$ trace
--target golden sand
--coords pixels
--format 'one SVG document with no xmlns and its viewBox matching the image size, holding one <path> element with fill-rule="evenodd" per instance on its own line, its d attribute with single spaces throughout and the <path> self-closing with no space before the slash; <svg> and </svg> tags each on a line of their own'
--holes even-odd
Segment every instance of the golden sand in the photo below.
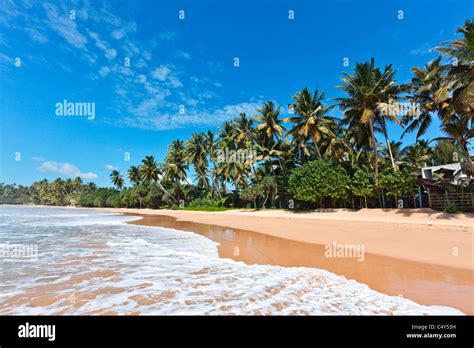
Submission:
<svg viewBox="0 0 474 348">
<path fill-rule="evenodd" d="M 355 213 L 349 211 L 319 212 L 298 214 L 284 211 L 229 211 L 212 213 L 164 210 L 104 209 L 110 211 L 139 215 L 144 218 L 131 223 L 153 226 L 160 226 L 195 232 L 219 243 L 219 255 L 249 264 L 266 264 L 284 266 L 300 266 L 321 268 L 368 285 L 372 289 L 386 294 L 404 297 L 426 305 L 443 305 L 456 308 L 468 314 L 474 314 L 473 248 L 474 222 L 472 215 L 463 214 L 454 216 L 428 210 L 384 211 L 379 210 L 373 211 L 367 210 Z M 361 244 L 366 247 L 363 262 L 353 258 L 325 258 L 325 245 L 335 242 L 342 244 Z"/>
</svg>

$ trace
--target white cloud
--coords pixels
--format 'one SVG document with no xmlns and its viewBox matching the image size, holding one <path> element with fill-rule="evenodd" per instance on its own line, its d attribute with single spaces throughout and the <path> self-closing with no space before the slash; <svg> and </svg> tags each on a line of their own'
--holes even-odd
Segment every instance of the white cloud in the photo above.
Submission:
<svg viewBox="0 0 474 348">
<path fill-rule="evenodd" d="M 31 158 L 35 161 L 37 161 L 42 162 L 46 160 L 46 159 L 40 156 L 34 156 Z"/>
<path fill-rule="evenodd" d="M 166 31 L 161 33 L 157 36 L 162 40 L 167 41 L 175 41 L 178 39 L 178 35 L 176 32 L 170 31 Z"/>
<path fill-rule="evenodd" d="M 147 78 L 145 74 L 139 74 L 138 77 L 138 82 L 144 84 L 147 80 Z"/>
<path fill-rule="evenodd" d="M 128 24 L 124 26 L 120 26 L 120 27 L 116 29 L 111 32 L 111 35 L 114 39 L 119 40 L 123 39 L 128 33 L 135 32 L 137 27 L 136 23 L 134 22 L 129 22 Z"/>
<path fill-rule="evenodd" d="M 47 37 L 38 30 L 30 27 L 26 28 L 25 29 L 25 30 L 31 39 L 36 42 L 41 43 L 45 43 L 49 41 Z"/>
<path fill-rule="evenodd" d="M 80 171 L 77 167 L 69 163 L 61 163 L 50 161 L 45 161 L 37 168 L 40 172 L 57 174 L 63 176 L 72 178 L 76 177 L 80 177 L 83 179 L 87 179 L 92 180 L 98 178 L 97 174 L 90 172 L 85 173 Z"/>
<path fill-rule="evenodd" d="M 175 56 L 178 58 L 186 59 L 187 60 L 191 59 L 191 57 L 192 57 L 190 53 L 180 50 L 176 50 L 175 52 Z"/>
<path fill-rule="evenodd" d="M 434 48 L 426 43 L 421 46 L 417 48 L 411 49 L 409 52 L 410 55 L 422 56 L 428 54 L 432 53 L 434 49 L 432 49 Z"/>
<path fill-rule="evenodd" d="M 245 113 L 249 116 L 253 116 L 261 104 L 257 103 L 244 102 L 239 104 L 227 105 L 221 108 L 210 110 L 185 110 L 185 114 L 180 114 L 178 106 L 175 106 L 176 113 L 159 113 L 156 109 L 158 102 L 149 101 L 141 104 L 139 108 L 132 110 L 133 116 L 125 117 L 125 124 L 131 127 L 156 130 L 165 130 L 194 127 L 216 126 L 222 124 L 222 122 L 230 120 L 237 116 L 241 113 Z"/>
<path fill-rule="evenodd" d="M 99 74 L 103 77 L 107 76 L 111 71 L 111 70 L 108 66 L 104 66 L 99 70 Z"/>
<path fill-rule="evenodd" d="M 161 66 L 157 68 L 152 72 L 152 76 L 156 79 L 160 80 L 161 81 L 165 81 L 170 74 L 171 74 L 171 70 L 169 67 L 161 65 Z"/>
<path fill-rule="evenodd" d="M 47 17 L 46 22 L 54 31 L 61 36 L 68 42 L 75 47 L 80 48 L 85 48 L 88 41 L 86 37 L 82 34 L 81 34 L 77 28 L 76 21 L 69 18 L 69 16 L 63 14 L 59 15 L 57 8 L 54 4 L 50 3 L 44 3 L 43 6 L 46 12 Z"/>
<path fill-rule="evenodd" d="M 99 34 L 98 34 L 94 32 L 89 32 L 89 36 L 94 39 L 95 43 L 96 43 L 96 47 L 103 51 L 107 59 L 111 60 L 117 56 L 117 53 L 115 49 L 110 47 L 108 43 L 100 38 Z"/>
<path fill-rule="evenodd" d="M 113 170 L 118 170 L 118 167 L 114 166 L 110 164 L 106 164 L 103 166 L 107 169 L 112 171 Z"/>
<path fill-rule="evenodd" d="M 0 63 L 10 64 L 14 64 L 14 59 L 5 54 L 1 53 L 0 54 Z"/>
<path fill-rule="evenodd" d="M 121 29 L 120 29 L 112 31 L 111 35 L 114 39 L 119 40 L 123 38 L 126 34 L 126 32 L 123 28 Z"/>
<path fill-rule="evenodd" d="M 152 77 L 158 80 L 163 82 L 165 81 L 173 88 L 178 88 L 183 86 L 179 79 L 175 76 L 169 66 L 162 65 L 152 71 Z"/>
<path fill-rule="evenodd" d="M 183 86 L 179 79 L 177 77 L 173 76 L 171 77 L 170 77 L 168 81 L 171 86 L 171 87 L 175 88 L 179 88 Z"/>
</svg>

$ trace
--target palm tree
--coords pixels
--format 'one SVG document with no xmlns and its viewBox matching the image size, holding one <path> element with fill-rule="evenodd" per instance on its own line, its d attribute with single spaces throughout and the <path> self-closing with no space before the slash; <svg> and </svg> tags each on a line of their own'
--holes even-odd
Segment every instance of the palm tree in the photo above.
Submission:
<svg viewBox="0 0 474 348">
<path fill-rule="evenodd" d="M 411 69 L 414 75 L 411 82 L 411 86 L 413 93 L 409 98 L 414 106 L 402 117 L 402 124 L 409 126 L 402 132 L 402 137 L 407 133 L 417 130 L 416 139 L 418 140 L 421 136 L 425 134 L 429 126 L 432 122 L 433 116 L 436 112 L 441 118 L 445 113 L 448 106 L 449 90 L 449 86 L 444 83 L 443 76 L 443 66 L 440 64 L 441 56 L 425 65 L 425 68 L 415 67 Z"/>
<path fill-rule="evenodd" d="M 65 187 L 65 181 L 59 178 L 58 178 L 51 182 L 51 183 L 48 187 L 51 191 L 51 195 L 52 203 L 55 205 L 64 205 L 65 203 L 65 198 L 67 194 Z"/>
<path fill-rule="evenodd" d="M 318 157 L 322 158 L 321 152 L 319 144 L 323 137 L 328 138 L 334 138 L 335 136 L 331 129 L 331 128 L 334 123 L 334 118 L 326 114 L 335 106 L 326 107 L 322 102 L 324 98 L 324 93 L 320 94 L 317 88 L 312 96 L 307 87 L 305 88 L 293 96 L 295 102 L 292 107 L 297 115 L 286 118 L 283 122 L 290 122 L 294 124 L 293 128 L 289 130 L 287 134 L 300 139 L 303 144 L 310 139 L 314 144 Z"/>
<path fill-rule="evenodd" d="M 257 162 L 263 161 L 267 162 L 270 166 L 270 172 L 275 176 L 275 170 L 274 166 L 275 162 L 280 163 L 279 167 L 283 167 L 281 165 L 281 159 L 289 155 L 289 146 L 286 146 L 284 141 L 280 140 L 269 147 L 268 147 L 257 144 L 256 146 L 258 155 L 255 157 Z"/>
<path fill-rule="evenodd" d="M 129 179 L 133 186 L 136 186 L 140 184 L 141 180 L 140 175 L 140 171 L 139 167 L 135 166 L 131 166 L 127 172 L 127 175 Z"/>
<path fill-rule="evenodd" d="M 187 176 L 186 171 L 188 168 L 188 162 L 186 156 L 185 146 L 183 141 L 177 139 L 172 141 L 168 148 L 168 153 L 165 158 L 165 162 L 164 179 L 172 181 L 177 182 L 185 180 Z"/>
<path fill-rule="evenodd" d="M 213 168 L 211 169 L 212 187 L 212 194 L 213 196 L 216 192 L 218 194 L 220 198 L 222 198 L 221 194 L 220 194 L 218 182 L 218 178 L 216 175 L 216 146 L 214 134 L 210 131 L 208 130 L 206 134 L 205 135 L 205 142 L 209 160 L 212 164 Z"/>
<path fill-rule="evenodd" d="M 429 145 L 429 142 L 425 140 L 420 140 L 413 144 L 406 147 L 400 152 L 403 157 L 403 164 L 408 167 L 410 171 L 419 173 L 421 167 L 425 167 L 428 163 L 429 164 L 433 156 L 433 152 Z"/>
<path fill-rule="evenodd" d="M 463 26 L 457 29 L 457 32 L 463 34 L 463 38 L 444 42 L 448 46 L 440 46 L 435 48 L 441 53 L 443 57 L 448 57 L 456 60 L 445 66 L 447 73 L 445 78 L 445 82 L 452 90 L 452 95 L 448 111 L 450 116 L 456 113 L 469 117 L 472 121 L 474 118 L 474 20 L 467 20 Z"/>
<path fill-rule="evenodd" d="M 439 140 L 445 140 L 452 141 L 456 142 L 466 158 L 467 162 L 471 168 L 473 163 L 469 151 L 469 145 L 470 139 L 474 138 L 474 128 L 470 125 L 471 123 L 469 118 L 461 115 L 456 114 L 441 126 L 442 131 L 448 136 L 444 137 L 440 137 L 433 139 L 434 141 Z"/>
<path fill-rule="evenodd" d="M 385 158 L 391 161 L 392 165 L 392 169 L 393 168 L 397 171 L 402 163 L 403 150 L 402 145 L 404 144 L 400 141 L 391 141 L 388 146 L 385 146 L 382 148 L 381 155 Z"/>
<path fill-rule="evenodd" d="M 206 135 L 203 133 L 194 133 L 191 138 L 191 139 L 186 142 L 186 151 L 187 159 L 194 167 L 198 181 L 197 185 L 200 187 L 207 188 L 209 187 L 209 180 L 207 174 L 208 160 L 207 156 L 207 152 Z"/>
<path fill-rule="evenodd" d="M 218 163 L 217 167 L 215 169 L 215 175 L 224 182 L 231 182 L 236 189 L 241 186 L 246 186 L 246 180 L 245 180 L 247 176 L 249 171 L 245 164 L 240 162 L 234 161 L 223 161 Z"/>
<path fill-rule="evenodd" d="M 124 185 L 124 180 L 122 176 L 120 174 L 118 170 L 113 170 L 110 175 L 110 176 L 112 183 L 118 190 L 122 190 L 122 189 Z"/>
<path fill-rule="evenodd" d="M 140 178 L 146 184 L 158 182 L 158 180 L 161 174 L 162 174 L 160 170 L 156 161 L 153 156 L 147 156 L 142 160 L 142 164 L 139 168 Z"/>
<path fill-rule="evenodd" d="M 462 153 L 459 149 L 455 142 L 451 141 L 441 140 L 436 143 L 433 149 L 432 165 L 441 165 L 450 163 L 454 162 L 458 160 L 462 157 Z"/>
<path fill-rule="evenodd" d="M 375 176 L 378 181 L 378 144 L 375 135 L 375 123 L 383 124 L 382 119 L 384 117 L 392 120 L 396 120 L 396 115 L 389 113 L 385 113 L 381 112 L 380 107 L 381 103 L 389 104 L 395 102 L 399 99 L 399 95 L 405 88 L 401 85 L 396 85 L 394 78 L 395 72 L 390 65 L 385 67 L 383 72 L 376 66 L 373 57 L 370 62 L 356 64 L 354 74 L 343 73 L 345 77 L 341 79 L 345 84 L 337 87 L 343 90 L 347 95 L 347 97 L 334 99 L 338 101 L 340 109 L 344 110 L 344 117 L 341 123 L 350 127 L 348 128 L 357 127 L 370 137 L 371 145 L 375 161 Z M 382 128 L 382 133 L 386 134 Z"/>
<path fill-rule="evenodd" d="M 254 131 L 253 124 L 253 120 L 248 118 L 245 113 L 241 113 L 240 115 L 233 120 L 235 127 L 236 133 L 237 131 L 236 141 L 240 144 L 245 148 L 249 148 L 253 141 Z"/>
<path fill-rule="evenodd" d="M 262 106 L 262 108 L 257 110 L 261 115 L 254 116 L 254 120 L 259 123 L 258 124 L 255 129 L 260 132 L 264 135 L 263 138 L 264 143 L 262 145 L 268 146 L 274 143 L 278 138 L 283 136 L 283 131 L 287 130 L 282 126 L 283 121 L 278 118 L 280 113 L 280 106 L 277 107 L 273 101 L 266 101 Z"/>
<path fill-rule="evenodd" d="M 471 63 L 474 59 L 474 20 L 467 20 L 464 25 L 456 30 L 457 33 L 461 33 L 465 36 L 461 39 L 455 40 L 450 40 L 443 43 L 449 43 L 448 47 L 442 46 L 436 47 L 436 50 L 440 51 L 441 53 L 450 57 L 455 58 L 462 63 Z"/>
<path fill-rule="evenodd" d="M 72 184 L 75 190 L 82 190 L 83 185 L 83 181 L 81 177 L 78 177 L 74 178 L 74 179 Z"/>
<path fill-rule="evenodd" d="M 167 191 L 163 186 L 161 182 L 160 178 L 163 174 L 158 164 L 153 156 L 147 156 L 142 160 L 142 164 L 139 168 L 140 178 L 143 183 L 148 184 L 156 184 L 164 193 L 173 198 L 175 197 Z"/>
<path fill-rule="evenodd" d="M 218 127 L 219 132 L 217 137 L 218 139 L 219 144 L 220 143 L 224 142 L 225 143 L 234 142 L 238 135 L 238 131 L 235 123 L 227 121 L 225 121 L 222 126 L 223 127 Z"/>
</svg>

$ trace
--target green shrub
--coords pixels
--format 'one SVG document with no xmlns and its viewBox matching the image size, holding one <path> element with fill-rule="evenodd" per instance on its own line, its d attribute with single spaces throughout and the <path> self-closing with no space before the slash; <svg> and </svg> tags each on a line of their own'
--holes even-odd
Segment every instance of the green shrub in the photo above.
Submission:
<svg viewBox="0 0 474 348">
<path fill-rule="evenodd" d="M 226 204 L 226 199 L 215 199 L 204 197 L 200 198 L 197 198 L 191 201 L 187 206 L 188 208 L 199 207 L 222 207 Z"/>
<path fill-rule="evenodd" d="M 118 193 L 108 197 L 106 201 L 106 206 L 109 207 L 119 208 L 121 206 L 120 193 L 119 195 Z"/>
<path fill-rule="evenodd" d="M 321 201 L 326 198 L 335 199 L 343 199 L 347 197 L 350 189 L 350 180 L 345 170 L 340 165 L 329 160 L 321 160 L 312 161 L 292 171 L 289 178 L 288 190 L 296 199 L 309 202 L 316 202 Z"/>
<path fill-rule="evenodd" d="M 445 206 L 444 211 L 445 213 L 456 214 L 461 212 L 459 208 L 458 208 L 456 204 L 452 203 L 449 203 Z"/>
</svg>

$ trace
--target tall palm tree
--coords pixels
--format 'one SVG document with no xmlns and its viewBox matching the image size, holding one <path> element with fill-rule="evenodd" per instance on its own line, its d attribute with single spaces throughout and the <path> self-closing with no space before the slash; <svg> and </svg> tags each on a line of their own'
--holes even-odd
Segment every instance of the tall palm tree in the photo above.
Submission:
<svg viewBox="0 0 474 348">
<path fill-rule="evenodd" d="M 402 147 L 403 143 L 400 141 L 389 141 L 391 142 L 387 145 L 389 146 L 384 146 L 381 151 L 381 155 L 385 158 L 391 161 L 392 167 L 394 170 L 398 170 L 402 162 L 403 149 Z"/>
<path fill-rule="evenodd" d="M 209 129 L 205 135 L 206 152 L 208 153 L 209 159 L 212 163 L 215 159 L 215 138 L 213 133 L 212 133 Z"/>
<path fill-rule="evenodd" d="M 111 180 L 113 185 L 119 190 L 123 190 L 122 189 L 124 186 L 124 180 L 122 176 L 118 170 L 113 170 L 110 175 Z"/>
<path fill-rule="evenodd" d="M 142 164 L 139 168 L 140 178 L 141 182 L 148 184 L 156 184 L 165 194 L 174 199 L 174 196 L 164 188 L 161 182 L 160 178 L 163 174 L 158 164 L 153 156 L 147 156 L 142 160 Z"/>
<path fill-rule="evenodd" d="M 258 109 L 259 115 L 254 116 L 254 120 L 258 123 L 255 129 L 263 134 L 263 139 L 264 143 L 260 145 L 268 146 L 272 144 L 279 138 L 283 137 L 283 131 L 287 130 L 282 126 L 283 120 L 279 119 L 280 111 L 280 107 L 276 105 L 273 101 L 267 101 L 262 105 L 261 109 Z"/>
<path fill-rule="evenodd" d="M 395 102 L 399 99 L 399 95 L 403 90 L 402 85 L 397 85 L 394 79 L 395 73 L 391 65 L 385 67 L 383 72 L 376 66 L 373 57 L 370 62 L 356 64 L 354 74 L 344 73 L 343 85 L 336 87 L 341 89 L 346 93 L 347 97 L 339 98 L 334 99 L 338 101 L 340 109 L 344 110 L 344 117 L 341 123 L 349 126 L 349 128 L 358 127 L 370 136 L 370 140 L 375 162 L 375 176 L 377 181 L 379 168 L 378 161 L 378 145 L 375 134 L 375 122 L 381 122 L 382 116 L 392 120 L 396 120 L 396 115 L 389 113 L 382 113 L 380 109 L 380 103 L 391 103 Z"/>
<path fill-rule="evenodd" d="M 140 179 L 146 184 L 158 182 L 160 175 L 162 174 L 154 157 L 155 156 L 146 156 L 142 161 L 142 165 L 139 167 Z"/>
<path fill-rule="evenodd" d="M 205 135 L 205 142 L 209 160 L 212 164 L 211 174 L 212 182 L 212 195 L 217 194 L 218 194 L 220 198 L 222 198 L 221 194 L 220 194 L 218 182 L 218 178 L 216 174 L 216 143 L 214 135 L 211 131 L 207 131 Z"/>
<path fill-rule="evenodd" d="M 186 142 L 186 153 L 188 161 L 193 165 L 196 173 L 196 177 L 198 181 L 197 186 L 204 188 L 209 188 L 209 180 L 207 175 L 208 163 L 207 152 L 206 135 L 203 133 L 194 133 L 191 138 L 191 139 Z"/>
<path fill-rule="evenodd" d="M 450 64 L 446 65 L 447 74 L 445 78 L 446 84 L 449 84 L 452 89 L 452 95 L 448 111 L 450 116 L 456 113 L 469 117 L 472 121 L 474 118 L 474 20 L 467 20 L 463 26 L 456 30 L 464 36 L 460 39 L 452 40 L 444 42 L 445 46 L 441 46 L 435 47 L 444 57 L 448 57 L 453 59 Z"/>
<path fill-rule="evenodd" d="M 446 84 L 443 78 L 443 66 L 440 64 L 441 56 L 425 65 L 425 68 L 416 67 L 412 68 L 413 76 L 411 83 L 413 95 L 408 98 L 414 106 L 406 112 L 402 119 L 402 124 L 409 126 L 402 132 L 402 137 L 406 134 L 417 130 L 416 139 L 418 140 L 421 136 L 425 134 L 433 119 L 433 115 L 437 114 L 443 118 L 449 105 L 449 91 L 450 85 Z"/>
<path fill-rule="evenodd" d="M 130 166 L 129 170 L 127 171 L 127 175 L 129 179 L 133 186 L 136 186 L 140 184 L 141 180 L 139 167 L 135 166 Z"/>
<path fill-rule="evenodd" d="M 189 165 L 186 156 L 186 151 L 184 142 L 177 139 L 172 141 L 168 148 L 168 153 L 165 159 L 164 179 L 174 182 L 179 182 L 185 180 L 187 176 L 186 171 Z"/>
<path fill-rule="evenodd" d="M 461 150 L 465 156 L 468 163 L 471 168 L 473 163 L 469 151 L 469 147 L 470 139 L 474 138 L 474 129 L 472 126 L 469 118 L 461 115 L 456 114 L 444 123 L 441 126 L 442 131 L 448 136 L 444 137 L 439 137 L 432 140 L 445 140 L 452 141 L 456 142 Z"/>
<path fill-rule="evenodd" d="M 223 142 L 227 143 L 230 142 L 234 142 L 238 135 L 238 131 L 235 123 L 227 121 L 225 121 L 222 126 L 223 127 L 218 127 L 219 132 L 217 137 L 219 143 Z"/>
<path fill-rule="evenodd" d="M 456 30 L 457 33 L 463 34 L 463 38 L 455 40 L 450 40 L 443 43 L 448 43 L 448 46 L 439 46 L 435 49 L 441 52 L 441 53 L 450 57 L 455 58 L 460 62 L 465 63 L 471 63 L 474 59 L 474 20 L 471 19 L 466 21 L 464 25 Z"/>
<path fill-rule="evenodd" d="M 219 163 L 215 169 L 215 174 L 218 178 L 224 182 L 229 182 L 233 184 L 236 189 L 242 187 L 246 185 L 246 178 L 248 174 L 248 169 L 243 162 L 229 161 L 224 161 Z"/>
<path fill-rule="evenodd" d="M 281 161 L 284 158 L 289 157 L 291 152 L 291 148 L 287 141 L 280 140 L 268 147 L 258 144 L 256 145 L 257 149 L 257 155 L 255 160 L 258 162 L 267 162 L 263 165 L 268 167 L 270 172 L 274 177 L 276 174 L 276 168 L 283 168 Z"/>
<path fill-rule="evenodd" d="M 50 189 L 52 202 L 55 205 L 64 205 L 65 203 L 66 192 L 65 187 L 65 183 L 62 179 L 58 178 L 51 182 L 51 184 L 47 187 Z"/>
<path fill-rule="evenodd" d="M 233 123 L 235 124 L 235 128 L 237 132 L 236 141 L 245 148 L 249 148 L 253 141 L 253 135 L 254 130 L 253 125 L 253 120 L 247 117 L 246 113 L 241 113 L 238 117 L 234 118 Z"/>
<path fill-rule="evenodd" d="M 81 177 L 75 177 L 73 181 L 73 185 L 75 190 L 82 190 L 83 185 L 83 181 Z"/>
<path fill-rule="evenodd" d="M 308 89 L 306 87 L 293 96 L 295 102 L 293 108 L 296 115 L 284 119 L 284 122 L 291 122 L 294 126 L 286 133 L 296 138 L 298 138 L 304 143 L 309 140 L 313 142 L 319 158 L 322 158 L 319 142 L 320 143 L 323 138 L 334 138 L 335 136 L 331 129 L 334 123 L 334 118 L 326 114 L 335 107 L 333 106 L 327 107 L 321 102 L 324 98 L 324 93 L 320 94 L 317 88 L 312 96 Z"/>
</svg>

